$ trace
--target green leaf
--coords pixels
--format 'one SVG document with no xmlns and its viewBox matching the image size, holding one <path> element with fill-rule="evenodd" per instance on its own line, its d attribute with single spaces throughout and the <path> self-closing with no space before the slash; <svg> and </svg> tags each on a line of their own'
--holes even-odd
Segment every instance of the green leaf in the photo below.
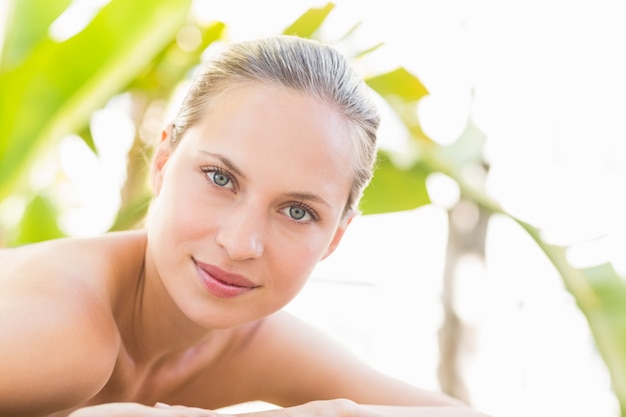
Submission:
<svg viewBox="0 0 626 417">
<path fill-rule="evenodd" d="M 403 169 L 394 164 L 387 153 L 381 150 L 378 156 L 377 167 L 372 181 L 364 192 L 360 208 L 364 214 L 372 214 L 383 213 L 413 209 L 430 203 L 425 182 L 428 174 L 418 163 L 407 169 Z"/>
<path fill-rule="evenodd" d="M 19 226 L 19 230 L 18 235 L 14 242 L 11 242 L 11 246 L 27 244 L 62 237 L 65 235 L 60 229 L 57 222 L 58 213 L 55 205 L 46 197 L 37 194 L 28 204 Z"/>
<path fill-rule="evenodd" d="M 328 3 L 324 6 L 319 8 L 311 8 L 293 23 L 283 31 L 283 34 L 290 35 L 295 35 L 306 38 L 311 38 L 313 35 L 320 27 L 334 7 L 335 7 L 333 3 Z"/>
<path fill-rule="evenodd" d="M 422 141 L 430 143 L 431 141 L 422 130 L 417 115 L 417 104 L 419 100 L 428 94 L 428 90 L 424 86 L 419 79 L 404 68 L 401 67 L 389 72 L 366 79 L 366 83 L 383 98 L 387 102 L 410 132 L 412 138 Z"/>
<path fill-rule="evenodd" d="M 138 0 L 131 2 L 111 0 L 82 32 L 62 43 L 56 43 L 49 39 L 39 43 L 20 67 L 0 76 L 0 143 L 0 199 L 4 197 L 17 182 L 27 165 L 44 145 L 51 145 L 68 133 L 82 130 L 93 111 L 101 106 L 111 97 L 127 86 L 137 75 L 148 67 L 153 59 L 171 40 L 182 24 L 186 21 L 191 0 Z"/>
<path fill-rule="evenodd" d="M 393 97 L 399 97 L 406 103 L 417 101 L 428 94 L 428 90 L 424 86 L 419 79 L 404 68 L 400 67 L 390 72 L 366 79 L 366 81 L 369 86 L 384 98 Z"/>
<path fill-rule="evenodd" d="M 86 126 L 78 135 L 94 154 L 98 155 L 98 151 L 92 134 L 90 126 Z"/>
<path fill-rule="evenodd" d="M 383 46 L 384 46 L 384 43 L 380 43 L 376 44 L 363 50 L 358 51 L 355 55 L 354 58 L 361 58 L 371 53 L 372 53 Z"/>
<path fill-rule="evenodd" d="M 589 268 L 580 269 L 572 266 L 567 260 L 566 254 L 567 248 L 546 243 L 542 238 L 538 229 L 518 219 L 511 217 L 525 229 L 543 251 L 559 273 L 566 288 L 576 301 L 578 306 L 587 319 L 597 347 L 608 368 L 612 381 L 613 389 L 620 404 L 622 416 L 626 415 L 626 283 L 623 278 L 619 276 L 610 264 L 604 264 Z"/>
<path fill-rule="evenodd" d="M 47 38 L 49 27 L 63 12 L 72 2 L 72 0 L 48 0 L 44 1 L 36 0 L 14 0 L 10 2 L 9 11 L 9 16 L 6 27 L 6 38 L 3 47 L 3 54 L 1 64 L 0 72 L 4 72 L 19 65 L 31 50 L 35 48 L 37 44 Z"/>
<path fill-rule="evenodd" d="M 362 22 L 357 22 L 342 35 L 337 38 L 332 42 L 337 43 L 343 41 L 351 37 L 357 30 L 359 28 L 362 26 Z"/>
<path fill-rule="evenodd" d="M 137 76 L 129 86 L 129 90 L 139 90 L 143 95 L 147 95 L 153 100 L 167 100 L 172 92 L 179 82 L 189 75 L 190 70 L 200 63 L 202 54 L 210 44 L 222 38 L 224 34 L 225 25 L 220 22 L 212 22 L 206 26 L 194 26 L 190 25 L 185 29 L 192 30 L 197 30 L 201 37 L 201 41 L 196 49 L 190 51 L 182 49 L 176 39 L 172 40 L 154 60 L 150 68 Z"/>
<path fill-rule="evenodd" d="M 580 270 L 583 276 L 595 291 L 597 302 L 592 305 L 580 305 L 583 312 L 587 317 L 597 346 L 608 367 L 613 383 L 613 389 L 620 401 L 622 409 L 626 411 L 626 282 L 618 275 L 610 264 L 605 264 Z"/>
</svg>

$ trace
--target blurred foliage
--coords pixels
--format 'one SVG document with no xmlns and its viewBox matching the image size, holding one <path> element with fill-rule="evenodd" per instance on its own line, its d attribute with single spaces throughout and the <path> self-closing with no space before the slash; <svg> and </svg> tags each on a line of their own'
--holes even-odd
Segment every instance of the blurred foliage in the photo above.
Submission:
<svg viewBox="0 0 626 417">
<path fill-rule="evenodd" d="M 71 0 L 12 0 L 10 4 L 0 65 L 0 204 L 10 196 L 19 196 L 27 202 L 18 224 L 1 224 L 0 245 L 16 245 L 64 236 L 59 224 L 59 204 L 52 193 L 43 192 L 30 185 L 28 173 L 69 133 L 79 134 L 93 151 L 97 152 L 89 126 L 90 116 L 115 96 L 129 93 L 133 98 L 133 119 L 136 127 L 135 140 L 128 157 L 127 179 L 121 190 L 122 202 L 112 231 L 136 227 L 145 216 L 150 200 L 147 171 L 152 145 L 141 133 L 149 111 L 157 103 L 169 102 L 178 84 L 187 78 L 211 43 L 225 39 L 225 26 L 221 23 L 203 24 L 195 20 L 190 10 L 191 0 L 112 0 L 103 6 L 82 30 L 65 40 L 55 40 L 50 35 L 49 26 L 70 6 Z M 376 175 L 364 195 L 362 209 L 365 214 L 411 209 L 430 203 L 425 181 L 431 173 L 442 173 L 456 181 L 464 198 L 493 213 L 509 216 L 528 232 L 558 271 L 589 323 L 598 347 L 611 373 L 614 390 L 621 404 L 622 416 L 626 417 L 626 288 L 624 282 L 609 265 L 586 269 L 576 269 L 567 262 L 565 255 L 567 248 L 550 245 L 543 240 L 539 230 L 506 212 L 485 192 L 484 183 L 467 177 L 468 169 L 488 176 L 488 166 L 482 158 L 484 137 L 470 119 L 460 139 L 450 146 L 437 145 L 424 134 L 417 118 L 416 105 L 428 92 L 419 79 L 402 67 L 384 74 L 363 74 L 369 86 L 387 102 L 406 128 L 407 136 L 414 145 L 414 153 L 399 163 L 391 152 L 381 150 Z M 284 33 L 314 38 L 334 6 L 330 3 L 322 7 L 309 10 L 285 29 Z M 381 45 L 375 45 L 354 55 L 356 61 Z M 355 31 L 355 27 L 347 30 L 343 40 Z M 182 35 L 190 35 L 190 42 Z"/>
</svg>

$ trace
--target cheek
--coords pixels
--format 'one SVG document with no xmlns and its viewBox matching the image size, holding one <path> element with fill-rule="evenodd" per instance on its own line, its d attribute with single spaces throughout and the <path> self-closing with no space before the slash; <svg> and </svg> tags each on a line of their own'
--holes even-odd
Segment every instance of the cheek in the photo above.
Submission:
<svg viewBox="0 0 626 417">
<path fill-rule="evenodd" d="M 206 233 L 207 219 L 206 207 L 199 192 L 195 192 L 183 183 L 178 183 L 173 185 L 166 182 L 155 202 L 154 201 L 153 219 L 151 226 L 161 230 L 166 233 L 168 238 L 174 236 L 178 239 L 185 239 L 201 233 Z"/>
<path fill-rule="evenodd" d="M 326 251 L 327 246 L 326 239 L 321 238 L 315 239 L 308 236 L 305 243 L 294 243 L 294 241 L 284 242 L 282 245 L 272 248 L 274 255 L 273 259 L 274 271 L 280 271 L 274 276 L 279 277 L 279 282 L 275 282 L 276 285 L 281 287 L 287 296 L 292 297 L 296 295 L 305 284 L 313 270 L 319 262 Z"/>
</svg>

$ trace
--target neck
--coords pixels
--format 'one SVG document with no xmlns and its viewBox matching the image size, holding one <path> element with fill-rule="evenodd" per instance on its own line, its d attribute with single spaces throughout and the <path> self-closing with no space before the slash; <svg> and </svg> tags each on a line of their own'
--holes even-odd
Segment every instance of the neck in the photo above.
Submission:
<svg viewBox="0 0 626 417">
<path fill-rule="evenodd" d="M 148 252 L 146 252 L 144 263 L 136 283 L 132 300 L 128 303 L 129 307 L 125 321 L 127 325 L 122 336 L 128 352 L 135 362 L 147 366 L 158 363 L 181 354 L 193 348 L 209 337 L 211 331 L 201 327 L 185 316 L 172 299 L 160 279 Z"/>
</svg>

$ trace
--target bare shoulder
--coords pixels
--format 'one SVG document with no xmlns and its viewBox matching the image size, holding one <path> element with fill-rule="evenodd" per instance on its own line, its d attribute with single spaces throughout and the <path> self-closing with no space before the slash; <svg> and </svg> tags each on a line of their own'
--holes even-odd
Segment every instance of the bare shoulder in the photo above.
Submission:
<svg viewBox="0 0 626 417">
<path fill-rule="evenodd" d="M 265 319 L 254 337 L 254 349 L 250 349 L 251 360 L 257 364 L 252 368 L 260 374 L 254 376 L 263 382 L 263 400 L 282 406 L 290 406 L 320 399 L 345 398 L 365 404 L 410 405 L 458 405 L 458 402 L 440 394 L 426 391 L 381 373 L 366 364 L 338 342 L 321 330 L 285 312 L 279 312 Z"/>
<path fill-rule="evenodd" d="M 119 348 L 119 335 L 111 311 L 106 268 L 107 253 L 112 250 L 109 238 L 95 239 L 63 239 L 0 251 L 0 316 L 0 357 L 12 359 L 0 361 L 0 415 L 11 414 L 10 410 L 30 410 L 30 416 L 46 410 L 62 408 L 90 397 L 103 386 L 111 374 Z"/>
</svg>

